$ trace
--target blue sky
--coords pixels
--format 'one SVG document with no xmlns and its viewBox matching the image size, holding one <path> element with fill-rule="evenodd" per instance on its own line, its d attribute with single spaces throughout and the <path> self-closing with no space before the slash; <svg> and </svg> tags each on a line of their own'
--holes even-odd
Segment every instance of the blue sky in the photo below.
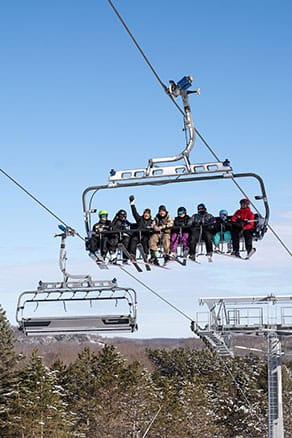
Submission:
<svg viewBox="0 0 292 438">
<path fill-rule="evenodd" d="M 174 155 L 184 148 L 181 116 L 165 94 L 129 38 L 106 0 L 81 2 L 74 0 L 42 2 L 13 0 L 1 4 L 0 25 L 0 66 L 1 168 L 21 183 L 58 216 L 84 235 L 81 198 L 83 190 L 89 186 L 106 184 L 110 168 L 125 169 L 146 167 L 149 158 Z M 164 83 L 189 74 L 194 76 L 194 87 L 201 87 L 201 96 L 190 96 L 194 124 L 221 159 L 229 158 L 235 172 L 255 172 L 264 179 L 271 209 L 271 225 L 291 249 L 292 243 L 291 161 L 292 69 L 291 1 L 186 1 L 182 4 L 166 0 L 153 1 L 115 0 L 115 4 Z M 177 265 L 170 270 L 141 274 L 141 279 L 192 317 L 196 314 L 198 298 L 204 296 L 279 293 L 291 293 L 291 258 L 269 232 L 263 241 L 258 243 L 256 256 L 248 263 L 217 257 L 213 264 L 191 265 L 184 269 Z M 2 196 L 0 270 L 0 298 L 9 318 L 13 324 L 17 297 L 21 291 L 35 289 L 39 279 L 57 281 L 62 277 L 58 269 L 58 240 L 53 238 L 59 223 L 1 174 L 0 179 Z M 139 297 L 139 337 L 190 336 L 189 322 L 118 270 L 104 274 L 96 269 L 84 250 L 82 241 L 75 237 L 68 242 L 68 269 L 75 273 L 91 272 L 94 277 L 117 276 L 121 285 L 136 287 Z M 227 184 L 196 183 L 190 186 L 178 184 L 170 188 L 134 189 L 139 209 L 150 206 L 155 214 L 158 205 L 166 203 L 172 216 L 179 205 L 185 205 L 192 214 L 199 202 L 205 202 L 210 212 L 216 214 L 220 208 L 236 211 L 241 194 Z M 119 208 L 128 208 L 128 192 L 113 191 L 95 200 L 95 208 L 107 208 L 112 216 Z M 192 164 L 214 160 L 198 140 L 191 155 Z M 254 187 L 247 185 L 248 193 L 252 199 Z"/>
</svg>

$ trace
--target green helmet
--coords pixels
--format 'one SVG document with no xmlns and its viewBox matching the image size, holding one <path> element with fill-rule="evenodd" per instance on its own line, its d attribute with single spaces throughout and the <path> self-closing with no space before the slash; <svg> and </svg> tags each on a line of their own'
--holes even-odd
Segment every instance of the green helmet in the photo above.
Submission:
<svg viewBox="0 0 292 438">
<path fill-rule="evenodd" d="M 100 210 L 98 214 L 100 216 L 98 217 L 104 216 L 108 216 L 108 212 L 105 210 Z"/>
</svg>

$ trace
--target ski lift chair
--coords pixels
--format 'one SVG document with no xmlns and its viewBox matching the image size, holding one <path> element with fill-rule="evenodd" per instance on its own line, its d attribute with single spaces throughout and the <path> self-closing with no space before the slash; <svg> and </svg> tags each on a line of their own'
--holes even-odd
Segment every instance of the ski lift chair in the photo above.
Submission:
<svg viewBox="0 0 292 438">
<path fill-rule="evenodd" d="M 137 328 L 136 317 L 137 319 L 137 308 L 136 293 L 133 289 L 100 285 L 96 284 L 92 286 L 72 289 L 70 288 L 58 288 L 44 283 L 35 291 L 26 291 L 21 294 L 18 300 L 16 318 L 20 329 L 26 336 L 93 333 L 126 332 L 134 332 Z M 92 308 L 93 304 L 99 304 L 105 301 L 116 307 L 123 304 L 128 307 L 128 312 L 100 313 L 96 311 L 90 313 L 85 313 L 83 307 L 88 308 L 88 304 Z M 56 315 L 54 311 L 49 311 L 47 315 L 39 314 L 41 309 L 44 311 L 47 307 L 54 308 L 61 304 L 63 308 L 63 313 Z M 67 309 L 73 304 L 77 305 L 78 312 L 83 311 L 81 316 Z"/>
</svg>

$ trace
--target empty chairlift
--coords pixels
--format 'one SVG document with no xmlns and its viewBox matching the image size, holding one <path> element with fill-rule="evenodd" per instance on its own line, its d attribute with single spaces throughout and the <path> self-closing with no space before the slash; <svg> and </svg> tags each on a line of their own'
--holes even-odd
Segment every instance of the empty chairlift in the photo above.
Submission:
<svg viewBox="0 0 292 438">
<path fill-rule="evenodd" d="M 84 286 L 75 284 L 64 288 L 61 283 L 41 283 L 37 290 L 23 292 L 18 299 L 16 319 L 20 328 L 26 336 L 71 334 L 117 332 L 134 332 L 137 328 L 137 308 L 136 293 L 133 289 L 120 287 L 110 281 L 96 281 L 91 285 Z M 109 312 L 103 309 L 110 309 Z"/>
</svg>

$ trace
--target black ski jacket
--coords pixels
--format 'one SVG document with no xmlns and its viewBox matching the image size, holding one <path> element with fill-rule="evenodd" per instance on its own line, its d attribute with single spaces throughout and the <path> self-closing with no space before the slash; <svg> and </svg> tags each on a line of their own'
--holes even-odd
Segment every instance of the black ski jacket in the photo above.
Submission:
<svg viewBox="0 0 292 438">
<path fill-rule="evenodd" d="M 146 229 L 151 228 L 152 222 L 153 221 L 151 217 L 149 219 L 145 219 L 144 216 L 139 214 L 137 210 L 135 205 L 131 205 L 131 210 L 136 223 L 133 228 L 138 229 Z"/>
<path fill-rule="evenodd" d="M 185 217 L 181 217 L 179 216 L 175 217 L 173 226 L 176 227 L 184 227 L 184 228 L 188 227 L 189 222 L 190 218 L 188 215 L 183 216 Z"/>
</svg>

